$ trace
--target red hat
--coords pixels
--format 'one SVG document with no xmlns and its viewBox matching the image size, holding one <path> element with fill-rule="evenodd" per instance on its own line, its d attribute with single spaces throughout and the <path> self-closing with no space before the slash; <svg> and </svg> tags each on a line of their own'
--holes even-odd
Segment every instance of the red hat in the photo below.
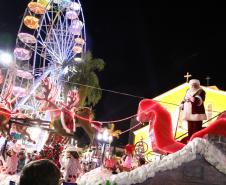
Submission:
<svg viewBox="0 0 226 185">
<path fill-rule="evenodd" d="M 134 148 L 134 145 L 130 144 L 128 144 L 125 146 L 125 150 L 128 151 L 126 152 L 131 154 L 134 150 L 135 146 Z"/>
</svg>

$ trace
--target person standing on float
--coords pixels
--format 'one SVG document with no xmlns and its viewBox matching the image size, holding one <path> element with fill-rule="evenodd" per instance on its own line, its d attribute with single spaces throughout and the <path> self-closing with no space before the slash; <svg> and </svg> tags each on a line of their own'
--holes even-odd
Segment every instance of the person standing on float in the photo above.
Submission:
<svg viewBox="0 0 226 185">
<path fill-rule="evenodd" d="M 200 86 L 200 81 L 196 79 L 193 79 L 189 81 L 189 86 L 190 86 L 185 95 L 184 99 L 181 103 L 181 107 L 183 111 L 183 120 L 187 122 L 188 130 L 188 138 L 189 138 L 195 133 L 201 130 L 202 128 L 202 124 L 204 119 L 205 121 L 207 118 L 205 111 L 204 104 L 206 93 Z"/>
</svg>

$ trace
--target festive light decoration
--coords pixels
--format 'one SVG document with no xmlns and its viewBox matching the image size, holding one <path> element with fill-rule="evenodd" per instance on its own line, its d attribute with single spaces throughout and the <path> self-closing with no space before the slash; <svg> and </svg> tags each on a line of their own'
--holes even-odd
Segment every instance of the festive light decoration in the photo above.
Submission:
<svg viewBox="0 0 226 185">
<path fill-rule="evenodd" d="M 82 62 L 82 58 L 78 57 L 75 57 L 74 60 L 76 62 Z"/>
<path fill-rule="evenodd" d="M 40 158 L 48 159 L 53 161 L 59 168 L 60 166 L 59 157 L 63 150 L 63 146 L 59 143 L 54 143 L 51 145 L 45 145 L 43 149 L 40 152 Z"/>
<path fill-rule="evenodd" d="M 108 129 L 105 129 L 101 130 L 99 133 L 98 131 L 97 138 L 98 140 L 102 142 L 111 143 L 113 139 L 113 138 L 108 131 Z"/>
<path fill-rule="evenodd" d="M 0 63 L 4 65 L 9 66 L 11 64 L 12 64 L 13 59 L 12 54 L 8 53 L 9 52 L 0 51 Z"/>
</svg>

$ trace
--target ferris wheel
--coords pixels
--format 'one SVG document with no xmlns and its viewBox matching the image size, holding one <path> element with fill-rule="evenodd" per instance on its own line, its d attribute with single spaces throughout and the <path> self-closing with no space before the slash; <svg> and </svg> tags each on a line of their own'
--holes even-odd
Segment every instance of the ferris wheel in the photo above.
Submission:
<svg viewBox="0 0 226 185">
<path fill-rule="evenodd" d="M 49 77 L 51 82 L 56 86 L 58 91 L 56 100 L 61 101 L 64 99 L 64 83 L 66 78 L 71 74 L 76 73 L 77 69 L 77 65 L 81 62 L 86 49 L 86 44 L 85 25 L 82 7 L 79 0 L 32 0 L 27 6 L 17 35 L 16 46 L 14 50 L 14 64 L 7 72 L 1 94 L 3 96 L 7 94 L 11 87 L 13 95 L 19 94 L 19 98 L 15 107 L 28 112 L 32 112 L 36 117 L 40 117 L 38 110 L 40 103 L 34 97 L 34 95 L 41 91 L 40 86 L 41 82 L 44 78 Z"/>
</svg>

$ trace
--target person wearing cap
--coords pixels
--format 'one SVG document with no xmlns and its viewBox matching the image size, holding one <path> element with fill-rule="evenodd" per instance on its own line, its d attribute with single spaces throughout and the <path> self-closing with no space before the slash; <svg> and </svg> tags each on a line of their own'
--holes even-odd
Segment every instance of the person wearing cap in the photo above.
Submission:
<svg viewBox="0 0 226 185">
<path fill-rule="evenodd" d="M 62 156 L 60 157 L 61 169 L 63 176 L 64 182 L 71 183 L 76 183 L 77 179 L 82 172 L 81 163 L 80 165 L 79 155 L 76 148 L 73 146 L 67 146 L 65 150 L 63 152 Z"/>
<path fill-rule="evenodd" d="M 189 88 L 186 92 L 184 99 L 181 103 L 181 107 L 183 111 L 183 120 L 187 122 L 188 128 L 188 138 L 190 138 L 194 133 L 200 131 L 202 128 L 202 123 L 204 122 L 202 121 L 207 119 L 205 111 L 204 104 L 206 94 L 204 90 L 200 87 L 200 81 L 196 79 L 193 79 L 189 81 Z"/>
</svg>

